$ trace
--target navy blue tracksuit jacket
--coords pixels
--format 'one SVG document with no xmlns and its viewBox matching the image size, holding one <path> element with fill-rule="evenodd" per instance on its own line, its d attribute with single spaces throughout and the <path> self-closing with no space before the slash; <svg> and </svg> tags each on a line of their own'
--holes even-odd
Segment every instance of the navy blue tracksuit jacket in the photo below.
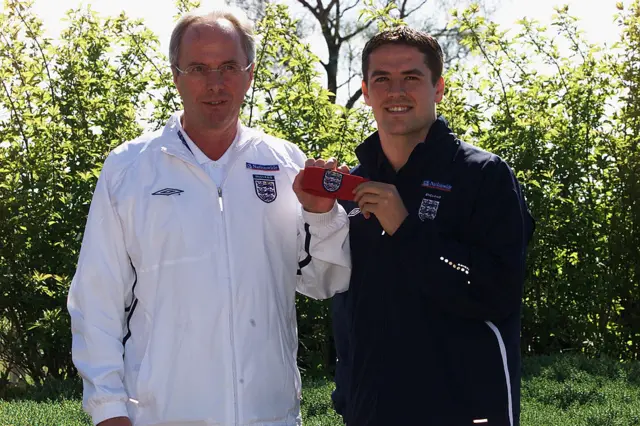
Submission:
<svg viewBox="0 0 640 426">
<path fill-rule="evenodd" d="M 514 426 L 519 424 L 520 386 L 520 321 L 526 247 L 533 231 L 534 223 L 526 207 L 520 187 L 510 167 L 497 156 L 460 141 L 452 133 L 444 119 L 440 118 L 432 125 L 425 141 L 415 148 L 405 166 L 396 172 L 385 157 L 376 132 L 355 150 L 360 163 L 351 173 L 396 186 L 409 214 L 393 236 L 385 233 L 374 215 L 366 220 L 354 202 L 341 202 L 350 216 L 350 239 L 353 269 L 349 291 L 335 296 L 333 302 L 333 323 L 337 355 L 336 390 L 333 395 L 334 406 L 349 426 L 425 425 L 430 426 Z"/>
</svg>

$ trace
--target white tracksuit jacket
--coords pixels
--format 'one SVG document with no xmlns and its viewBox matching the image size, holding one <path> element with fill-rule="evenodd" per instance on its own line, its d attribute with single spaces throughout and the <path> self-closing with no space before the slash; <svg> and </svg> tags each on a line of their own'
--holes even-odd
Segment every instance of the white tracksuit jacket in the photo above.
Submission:
<svg viewBox="0 0 640 426">
<path fill-rule="evenodd" d="M 135 426 L 158 425 L 300 425 L 299 403 L 301 386 L 296 360 L 298 342 L 295 307 L 295 290 L 314 298 L 326 298 L 347 289 L 351 270 L 347 215 L 338 204 L 330 213 L 314 215 L 303 211 L 291 187 L 295 176 L 304 165 L 305 155 L 294 145 L 245 127 L 231 149 L 227 178 L 218 189 L 179 137 L 179 113 L 174 114 L 164 129 L 141 137 L 116 148 L 105 161 L 92 201 L 76 273 L 69 292 L 68 307 L 72 319 L 73 360 L 84 382 L 84 406 L 95 423 L 117 416 L 129 416 Z"/>
</svg>

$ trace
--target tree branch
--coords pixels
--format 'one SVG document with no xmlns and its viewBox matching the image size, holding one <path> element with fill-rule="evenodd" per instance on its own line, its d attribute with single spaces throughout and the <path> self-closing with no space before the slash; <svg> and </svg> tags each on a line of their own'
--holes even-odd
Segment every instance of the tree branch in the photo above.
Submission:
<svg viewBox="0 0 640 426">
<path fill-rule="evenodd" d="M 403 3 L 403 7 L 400 14 L 400 19 L 402 19 L 409 16 L 415 12 L 427 3 L 428 0 L 424 0 L 416 7 L 411 10 L 405 14 L 405 10 L 406 0 Z"/>
<path fill-rule="evenodd" d="M 445 27 L 436 31 L 430 31 L 430 34 L 434 37 L 441 37 L 445 36 L 447 37 L 452 35 L 456 35 L 458 34 L 458 30 L 454 28 L 449 28 Z"/>
<path fill-rule="evenodd" d="M 321 15 L 323 11 L 322 5 L 319 0 L 317 0 L 317 4 L 315 8 L 309 3 L 305 0 L 299 0 L 297 1 L 310 11 L 319 22 L 322 22 L 322 17 Z"/>
<path fill-rule="evenodd" d="M 325 11 L 326 13 L 330 12 L 333 7 L 337 5 L 339 9 L 339 1 L 337 0 L 332 0 L 330 4 L 326 7 Z"/>
<path fill-rule="evenodd" d="M 159 68 L 156 65 L 141 48 L 140 45 L 136 39 L 136 35 L 128 28 L 127 29 L 128 33 L 135 45 L 138 49 L 139 53 L 147 60 L 148 64 L 149 62 L 158 73 L 158 74 L 161 78 L 163 75 Z"/>
<path fill-rule="evenodd" d="M 11 94 L 6 85 L 4 80 L 0 80 L 4 89 L 10 104 L 11 112 L 13 116 L 13 120 L 18 123 L 19 130 L 22 137 L 24 141 L 25 149 L 26 154 L 29 155 L 28 139 L 24 131 L 23 124 L 21 120 L 21 116 L 18 112 L 13 102 Z"/>
<path fill-rule="evenodd" d="M 337 86 L 337 89 L 339 89 L 350 83 L 351 79 L 351 78 L 346 80 L 345 81 Z"/>
<path fill-rule="evenodd" d="M 370 20 L 368 23 L 352 32 L 352 33 L 347 35 L 343 37 L 338 38 L 341 43 L 349 40 L 355 36 L 361 33 L 370 27 L 374 20 Z"/>
<path fill-rule="evenodd" d="M 335 4 L 336 6 L 336 13 L 334 30 L 333 35 L 334 39 L 340 40 L 339 39 L 340 27 L 341 27 L 340 23 L 341 19 L 340 8 L 340 3 L 336 0 L 332 0 L 331 4 L 330 5 L 328 10 L 327 8 L 327 17 L 328 15 L 330 10 Z M 339 40 L 338 43 L 340 43 Z"/>
<path fill-rule="evenodd" d="M 261 66 L 264 55 L 271 31 L 271 26 L 265 35 L 263 40 L 262 45 L 259 56 L 254 68 L 254 75 L 252 87 L 252 91 L 250 103 L 250 111 L 248 123 L 248 127 L 251 127 L 253 117 L 254 101 L 255 94 L 258 74 L 257 73 Z"/>
<path fill-rule="evenodd" d="M 22 83 L 23 87 L 27 87 L 27 84 L 21 71 L 19 63 L 22 62 L 17 60 L 14 53 L 12 49 L 8 55 L 8 58 L 12 60 L 12 64 L 21 83 Z M 29 91 L 25 91 L 25 96 L 27 104 L 29 110 L 33 115 L 33 108 Z M 0 33 L 0 37 L 5 40 L 6 46 L 11 46 L 10 41 L 3 35 L 5 34 Z"/>
<path fill-rule="evenodd" d="M 26 158 L 26 162 L 29 164 L 30 163 L 29 152 L 29 142 L 24 130 L 23 125 L 20 114 L 18 112 L 12 99 L 11 94 L 5 84 L 4 80 L 0 80 L 5 91 L 11 107 L 11 112 L 15 120 L 18 124 L 19 130 L 24 142 Z M 33 181 L 33 177 L 30 166 L 27 171 L 28 182 L 27 183 L 30 188 Z"/>
<path fill-rule="evenodd" d="M 406 8 L 406 7 L 408 0 L 403 0 L 400 9 L 400 18 L 402 19 L 405 15 L 404 16 Z"/>
<path fill-rule="evenodd" d="M 513 117 L 511 113 L 510 106 L 508 98 L 506 91 L 506 86 L 499 70 L 489 56 L 488 53 L 482 44 L 479 37 L 477 33 L 469 22 L 465 22 L 469 27 L 472 35 L 475 41 L 483 56 L 498 77 L 500 84 L 502 90 L 503 98 L 505 105 L 506 113 L 510 121 L 513 122 Z"/>
<path fill-rule="evenodd" d="M 44 67 L 48 77 L 49 81 L 49 90 L 50 88 L 52 98 L 58 107 L 58 99 L 54 92 L 53 85 L 53 81 L 49 69 L 47 60 L 41 45 L 22 15 L 18 7 L 15 8 L 15 9 L 20 19 L 24 25 L 31 39 L 35 42 L 42 57 Z"/>
<path fill-rule="evenodd" d="M 346 109 L 351 109 L 361 96 L 362 94 L 362 89 L 360 88 L 353 94 L 347 102 L 345 106 Z"/>
<path fill-rule="evenodd" d="M 356 0 L 353 4 L 348 6 L 343 9 L 339 16 L 341 18 L 350 10 L 357 6 L 360 3 L 358 2 L 360 1 Z"/>
</svg>

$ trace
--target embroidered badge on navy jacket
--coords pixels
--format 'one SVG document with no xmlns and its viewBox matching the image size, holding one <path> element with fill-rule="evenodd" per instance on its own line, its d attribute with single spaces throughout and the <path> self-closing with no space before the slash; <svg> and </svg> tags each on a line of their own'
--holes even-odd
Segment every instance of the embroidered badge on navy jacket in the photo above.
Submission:
<svg viewBox="0 0 640 426">
<path fill-rule="evenodd" d="M 440 201 L 432 199 L 425 195 L 423 199 L 419 208 L 418 215 L 420 220 L 423 221 L 427 219 L 433 220 L 436 217 Z"/>
</svg>

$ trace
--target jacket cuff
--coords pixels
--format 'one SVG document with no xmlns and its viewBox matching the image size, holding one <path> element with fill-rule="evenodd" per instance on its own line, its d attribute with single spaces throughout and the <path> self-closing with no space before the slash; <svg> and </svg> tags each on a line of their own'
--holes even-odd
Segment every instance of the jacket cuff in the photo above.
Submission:
<svg viewBox="0 0 640 426">
<path fill-rule="evenodd" d="M 314 213 L 306 211 L 302 207 L 302 215 L 304 222 L 311 226 L 318 227 L 322 228 L 328 226 L 337 218 L 341 211 L 344 212 L 340 205 L 336 202 L 331 210 L 327 212 L 323 213 Z"/>
<path fill-rule="evenodd" d="M 119 401 L 114 401 L 101 404 L 96 406 L 91 410 L 91 415 L 94 426 L 106 420 L 117 417 L 129 417 L 129 415 L 126 407 L 126 403 Z"/>
</svg>

